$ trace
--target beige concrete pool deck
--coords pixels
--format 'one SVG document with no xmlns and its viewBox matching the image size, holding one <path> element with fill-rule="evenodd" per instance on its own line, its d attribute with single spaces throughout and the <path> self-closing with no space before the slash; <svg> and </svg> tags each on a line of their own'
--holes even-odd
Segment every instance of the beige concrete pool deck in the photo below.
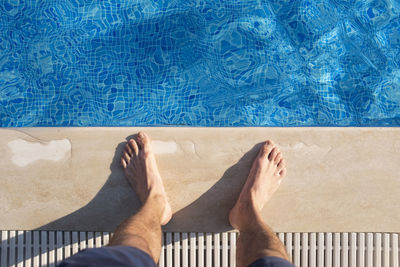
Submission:
<svg viewBox="0 0 400 267">
<path fill-rule="evenodd" d="M 123 175 L 119 160 L 125 142 L 134 134 L 141 130 L 147 132 L 152 139 L 159 167 L 174 213 L 173 220 L 163 229 L 167 231 L 217 232 L 231 230 L 227 217 L 228 213 L 239 193 L 261 142 L 269 138 L 279 145 L 288 163 L 288 173 L 280 188 L 262 211 L 265 220 L 275 231 L 284 232 L 400 232 L 400 128 L 196 128 L 174 127 L 118 127 L 110 128 L 0 128 L 0 151 L 2 158 L 0 165 L 0 229 L 5 230 L 31 229 L 93 231 L 113 231 L 119 222 L 140 208 L 139 202 Z"/>
</svg>

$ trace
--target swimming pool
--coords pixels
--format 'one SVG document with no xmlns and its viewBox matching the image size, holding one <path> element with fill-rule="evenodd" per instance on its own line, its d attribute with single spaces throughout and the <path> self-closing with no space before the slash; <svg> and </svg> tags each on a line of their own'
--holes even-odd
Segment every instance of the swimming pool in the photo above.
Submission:
<svg viewBox="0 0 400 267">
<path fill-rule="evenodd" d="M 0 127 L 40 126 L 141 126 L 164 125 L 209 126 L 400 126 L 400 3 L 394 0 L 380 1 L 331 0 L 313 1 L 143 1 L 89 1 L 71 0 L 59 1 L 41 0 L 35 1 L 1 0 L 0 6 Z"/>
</svg>

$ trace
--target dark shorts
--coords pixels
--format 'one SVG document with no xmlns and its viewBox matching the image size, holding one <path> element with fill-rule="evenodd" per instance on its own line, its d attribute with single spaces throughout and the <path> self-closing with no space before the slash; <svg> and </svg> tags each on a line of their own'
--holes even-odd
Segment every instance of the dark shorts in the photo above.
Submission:
<svg viewBox="0 0 400 267">
<path fill-rule="evenodd" d="M 249 267 L 295 267 L 293 264 L 286 260 L 282 258 L 270 256 L 268 257 L 263 257 L 250 264 Z"/>
<path fill-rule="evenodd" d="M 104 266 L 120 266 L 133 267 L 131 266 L 140 267 L 156 267 L 154 260 L 150 256 L 150 255 L 139 249 L 134 247 L 124 246 L 108 246 L 106 247 L 87 249 L 82 251 L 76 254 L 60 263 L 59 267 L 64 266 L 74 266 L 79 267 L 88 266 L 86 267 L 97 266 L 101 267 Z"/>
<path fill-rule="evenodd" d="M 114 266 L 155 267 L 157 266 L 153 260 L 148 254 L 137 248 L 126 246 L 111 246 L 107 247 L 97 248 L 84 250 L 76 254 L 60 263 L 59 267 L 68 266 L 80 267 L 87 266 L 87 267 L 94 266 Z M 249 267 L 293 267 L 295 266 L 283 259 L 276 257 L 263 257 L 250 264 Z"/>
</svg>

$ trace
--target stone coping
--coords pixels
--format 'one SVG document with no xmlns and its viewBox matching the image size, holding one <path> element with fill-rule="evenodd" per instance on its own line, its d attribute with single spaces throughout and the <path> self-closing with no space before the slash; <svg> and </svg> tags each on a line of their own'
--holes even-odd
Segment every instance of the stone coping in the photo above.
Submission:
<svg viewBox="0 0 400 267">
<path fill-rule="evenodd" d="M 264 219 L 276 232 L 400 232 L 400 139 L 400 128 L 287 128 L 241 127 L 229 128 L 145 127 L 120 127 L 58 128 L 0 128 L 0 151 L 2 158 L 0 165 L 0 210 L 1 214 L 0 229 L 102 231 L 113 231 L 122 220 L 140 208 L 138 200 L 125 179 L 118 162 L 125 142 L 135 133 L 142 130 L 148 133 L 152 139 L 159 167 L 174 213 L 172 221 L 164 227 L 165 231 L 215 232 L 232 230 L 228 222 L 227 215 L 239 193 L 261 142 L 269 138 L 279 145 L 288 162 L 288 174 L 278 190 L 262 211 Z"/>
</svg>

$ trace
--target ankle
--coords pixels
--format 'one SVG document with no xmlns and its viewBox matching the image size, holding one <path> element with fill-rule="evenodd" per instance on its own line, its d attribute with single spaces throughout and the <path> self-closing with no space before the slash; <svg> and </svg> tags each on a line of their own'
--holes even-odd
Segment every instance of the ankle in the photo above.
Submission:
<svg viewBox="0 0 400 267">
<path fill-rule="evenodd" d="M 162 193 L 152 190 L 148 192 L 148 194 L 143 206 L 148 205 L 154 208 L 154 209 L 159 208 L 161 212 L 164 210 L 166 204 L 165 197 Z"/>
<path fill-rule="evenodd" d="M 156 190 L 150 190 L 147 197 L 146 202 L 150 201 L 152 202 L 156 202 L 159 206 L 161 203 L 163 207 L 165 203 L 165 196 L 160 192 Z"/>
<path fill-rule="evenodd" d="M 234 208 L 233 224 L 234 224 L 236 229 L 240 231 L 251 231 L 253 225 L 255 220 L 259 220 L 261 217 L 260 213 L 257 208 L 254 201 L 250 198 L 249 198 L 245 200 L 241 200 L 237 202 Z"/>
<path fill-rule="evenodd" d="M 245 212 L 247 216 L 252 216 L 260 212 L 257 201 L 256 202 L 255 192 L 254 190 L 250 190 L 246 195 L 240 196 L 240 197 L 238 202 L 241 207 L 242 205 L 243 212 Z"/>
<path fill-rule="evenodd" d="M 153 182 L 149 184 L 147 190 L 147 198 L 145 199 L 152 198 L 162 196 L 164 194 L 164 190 L 157 184 Z"/>
</svg>

